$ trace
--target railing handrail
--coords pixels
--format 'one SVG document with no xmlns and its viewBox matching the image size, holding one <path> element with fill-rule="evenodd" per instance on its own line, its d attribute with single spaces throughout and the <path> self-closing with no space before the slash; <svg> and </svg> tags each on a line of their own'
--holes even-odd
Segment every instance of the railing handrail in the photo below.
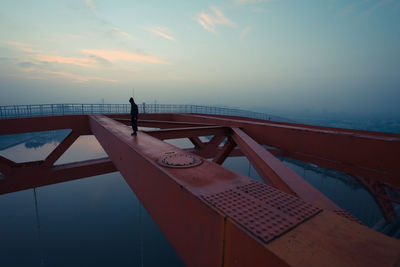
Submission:
<svg viewBox="0 0 400 267">
<path fill-rule="evenodd" d="M 40 104 L 18 105 L 10 105 L 0 106 L 0 119 L 42 116 L 69 115 L 76 114 L 114 114 L 118 113 L 125 114 L 130 112 L 130 104 L 100 104 L 78 103 L 64 103 L 60 104 Z M 139 112 L 142 113 L 198 113 L 203 114 L 226 115 L 245 117 L 267 120 L 282 121 L 289 121 L 288 119 L 264 113 L 240 109 L 236 108 L 201 105 L 169 104 L 138 104 Z"/>
</svg>

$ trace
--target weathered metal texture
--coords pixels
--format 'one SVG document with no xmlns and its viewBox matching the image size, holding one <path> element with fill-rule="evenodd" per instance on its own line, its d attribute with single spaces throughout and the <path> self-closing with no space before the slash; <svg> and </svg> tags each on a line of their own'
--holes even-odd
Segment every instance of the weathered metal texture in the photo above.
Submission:
<svg viewBox="0 0 400 267">
<path fill-rule="evenodd" d="M 376 263 L 380 262 L 388 266 L 398 263 L 400 259 L 399 241 L 385 236 L 358 224 L 346 220 L 335 214 L 324 211 L 316 215 L 318 209 L 301 200 L 285 195 L 281 192 L 267 196 L 273 199 L 266 200 L 262 198 L 263 192 L 269 190 L 262 185 L 253 187 L 254 180 L 230 171 L 206 160 L 200 165 L 191 168 L 175 169 L 160 166 L 157 161 L 163 153 L 173 151 L 177 153 L 184 153 L 179 149 L 139 131 L 138 137 L 131 137 L 129 128 L 104 116 L 90 116 L 91 129 L 113 162 L 186 264 L 192 266 L 265 266 L 269 264 L 276 266 L 318 266 L 322 265 L 349 266 L 364 266 L 368 262 Z M 271 234 L 275 238 L 271 243 L 270 239 L 261 240 L 257 233 L 256 224 L 252 229 L 244 224 L 233 212 L 232 208 L 221 206 L 212 202 L 214 197 L 224 193 L 228 189 L 244 194 L 247 205 L 254 207 L 252 218 L 263 218 L 266 207 L 277 214 L 293 219 L 298 222 L 297 226 L 290 225 L 277 235 Z M 241 199 L 236 199 L 232 202 L 239 203 Z M 281 209 L 282 203 L 287 209 Z M 204 200 L 207 196 L 212 199 Z M 290 201 L 284 200 L 290 197 Z"/>
<path fill-rule="evenodd" d="M 38 187 L 48 185 L 60 183 L 88 177 L 103 174 L 117 171 L 112 162 L 107 157 L 102 159 L 90 160 L 78 162 L 59 165 L 52 167 L 47 167 L 43 165 L 44 161 L 25 163 L 17 163 L 11 168 L 11 172 L 5 175 L 0 181 L 0 194 L 5 194 Z"/>
<path fill-rule="evenodd" d="M 227 119 L 222 116 L 173 114 L 176 121 L 206 123 L 224 126 L 239 127 L 241 128 L 258 143 L 268 145 L 279 148 L 285 151 L 297 152 L 307 155 L 332 161 L 342 165 L 356 166 L 360 169 L 369 170 L 383 174 L 380 179 L 396 187 L 400 186 L 400 164 L 398 164 L 398 151 L 400 151 L 400 134 L 371 133 L 366 131 L 356 131 L 333 128 L 283 123 L 265 122 L 256 122 L 247 120 L 243 118 Z"/>
</svg>

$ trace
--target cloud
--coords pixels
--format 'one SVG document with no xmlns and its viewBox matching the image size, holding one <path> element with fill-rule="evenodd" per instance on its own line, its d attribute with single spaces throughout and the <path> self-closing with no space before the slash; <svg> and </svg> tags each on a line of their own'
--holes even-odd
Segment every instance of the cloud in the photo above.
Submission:
<svg viewBox="0 0 400 267">
<path fill-rule="evenodd" d="M 153 26 L 145 28 L 145 29 L 150 32 L 157 35 L 169 40 L 176 41 L 176 39 L 170 35 L 169 34 L 169 29 L 167 27 L 161 26 Z"/>
<path fill-rule="evenodd" d="M 101 57 L 94 55 L 89 55 L 89 57 L 95 60 L 97 64 L 104 66 L 111 66 L 112 64 L 111 62 Z"/>
<path fill-rule="evenodd" d="M 31 47 L 31 45 L 26 43 L 21 42 L 9 41 L 4 41 L 4 43 L 18 48 L 22 48 Z"/>
<path fill-rule="evenodd" d="M 52 55 L 36 55 L 33 59 L 43 62 L 51 62 L 65 64 L 69 64 L 86 67 L 91 67 L 95 66 L 97 62 L 96 59 L 88 57 L 67 57 Z"/>
<path fill-rule="evenodd" d="M 21 42 L 7 41 L 6 41 L 2 43 L 4 43 L 8 45 L 21 50 L 28 53 L 38 53 L 38 50 L 37 50 L 32 47 L 34 47 L 33 45 Z"/>
<path fill-rule="evenodd" d="M 119 81 L 116 80 L 108 79 L 106 79 L 101 77 L 91 76 L 78 75 L 76 74 L 66 72 L 56 71 L 47 70 L 35 68 L 27 68 L 26 71 L 30 72 L 34 72 L 38 73 L 47 74 L 58 76 L 76 81 L 76 82 L 80 82 L 84 83 L 95 80 L 114 83 Z M 30 75 L 26 77 L 30 78 Z"/>
<path fill-rule="evenodd" d="M 83 49 L 82 52 L 89 55 L 99 57 L 106 60 L 111 61 L 109 62 L 120 61 L 141 62 L 146 63 L 165 64 L 169 64 L 169 63 L 159 59 L 153 57 L 145 56 L 134 53 L 128 51 L 114 50 L 105 50 L 87 49 Z"/>
<path fill-rule="evenodd" d="M 114 26 L 111 30 L 128 39 L 132 39 L 133 37 L 132 35 L 128 33 L 123 31 L 119 28 L 115 27 Z"/>
<path fill-rule="evenodd" d="M 216 33 L 216 25 L 222 25 L 233 26 L 236 24 L 227 18 L 225 16 L 217 7 L 211 6 L 210 9 L 215 13 L 212 15 L 202 12 L 196 17 L 196 21 L 205 29 L 213 33 Z"/>
<path fill-rule="evenodd" d="M 85 0 L 86 5 L 90 8 L 93 9 L 95 9 L 95 6 L 92 0 Z"/>
<path fill-rule="evenodd" d="M 248 26 L 246 27 L 242 30 L 240 35 L 240 39 L 242 39 L 248 34 L 251 29 L 251 28 L 252 27 Z"/>
</svg>

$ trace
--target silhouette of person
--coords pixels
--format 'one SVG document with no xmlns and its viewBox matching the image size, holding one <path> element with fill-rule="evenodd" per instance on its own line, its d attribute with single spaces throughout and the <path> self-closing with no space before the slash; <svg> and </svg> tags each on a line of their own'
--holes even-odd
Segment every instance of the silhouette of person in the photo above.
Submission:
<svg viewBox="0 0 400 267">
<path fill-rule="evenodd" d="M 132 136 L 136 136 L 137 134 L 137 129 L 138 131 L 137 125 L 137 121 L 139 112 L 138 111 L 138 107 L 134 101 L 135 100 L 131 97 L 129 100 L 129 101 L 131 105 L 131 112 L 130 110 L 131 118 L 131 123 L 133 131 Z"/>
</svg>

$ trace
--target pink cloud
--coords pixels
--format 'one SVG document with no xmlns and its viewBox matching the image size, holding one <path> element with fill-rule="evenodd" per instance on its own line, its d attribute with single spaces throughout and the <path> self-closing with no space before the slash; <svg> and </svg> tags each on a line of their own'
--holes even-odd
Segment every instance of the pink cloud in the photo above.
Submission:
<svg viewBox="0 0 400 267">
<path fill-rule="evenodd" d="M 128 33 L 123 31 L 119 28 L 115 27 L 113 27 L 112 30 L 122 36 L 129 39 L 132 39 L 133 37 L 132 35 Z"/>
<path fill-rule="evenodd" d="M 153 57 L 145 56 L 133 53 L 128 51 L 112 50 L 102 50 L 90 49 L 89 49 L 82 50 L 83 53 L 96 56 L 112 62 L 113 61 L 120 61 L 141 62 L 147 63 L 164 64 L 169 64 L 169 63 L 159 59 Z"/>
<path fill-rule="evenodd" d="M 5 43 L 12 46 L 16 47 L 21 48 L 31 47 L 31 45 L 26 43 L 20 42 L 10 41 L 6 41 L 3 43 Z"/>
<path fill-rule="evenodd" d="M 224 15 L 222 11 L 220 11 L 217 7 L 211 6 L 210 9 L 215 13 L 212 15 L 208 14 L 204 12 L 202 12 L 196 17 L 196 21 L 205 29 L 213 33 L 216 33 L 216 25 L 222 25 L 233 26 L 236 24 L 230 20 Z"/>
<path fill-rule="evenodd" d="M 113 83 L 118 82 L 117 80 L 107 79 L 100 77 L 79 75 L 71 73 L 58 71 L 53 71 L 35 68 L 28 68 L 24 71 L 46 74 L 54 75 L 73 80 L 77 82 L 81 82 L 83 83 L 88 82 L 94 80 L 96 80 Z M 27 78 L 31 78 L 33 76 L 26 76 Z"/>
<path fill-rule="evenodd" d="M 95 65 L 96 65 L 96 60 L 91 58 L 73 57 L 67 57 L 51 55 L 35 55 L 35 60 L 48 62 L 52 62 L 66 64 L 70 64 L 87 67 L 91 67 Z"/>
<path fill-rule="evenodd" d="M 167 27 L 161 26 L 151 26 L 153 27 L 144 28 L 148 31 L 152 33 L 162 37 L 169 40 L 176 41 L 176 39 L 167 33 L 169 32 L 169 31 Z"/>
</svg>

